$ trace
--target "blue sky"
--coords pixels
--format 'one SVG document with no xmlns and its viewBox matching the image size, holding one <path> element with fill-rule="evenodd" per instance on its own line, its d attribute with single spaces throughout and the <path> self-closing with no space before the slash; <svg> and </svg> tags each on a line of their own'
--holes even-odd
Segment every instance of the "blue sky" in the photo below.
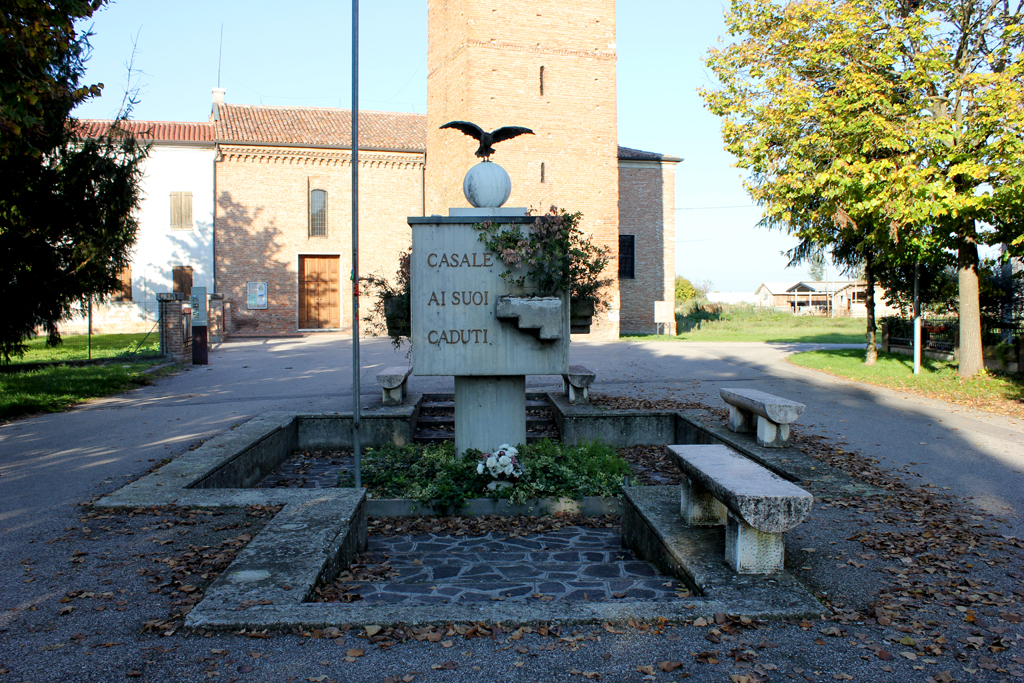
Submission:
<svg viewBox="0 0 1024 683">
<path fill-rule="evenodd" d="M 132 115 L 138 120 L 206 121 L 218 75 L 218 47 L 223 23 L 223 52 L 219 79 L 229 103 L 350 107 L 351 4 L 344 1 L 300 0 L 284 3 L 261 0 L 176 0 L 172 2 L 121 0 L 98 12 L 92 20 L 94 54 L 88 64 L 87 80 L 106 84 L 104 96 L 74 111 L 82 118 L 111 118 L 120 108 L 134 43 L 135 84 L 140 86 L 140 100 Z M 760 282 L 806 278 L 805 267 L 786 269 L 787 258 L 779 254 L 794 244 L 791 237 L 755 226 L 761 215 L 741 187 L 742 171 L 731 166 L 733 158 L 722 150 L 718 119 L 705 110 L 696 88 L 712 84 L 702 57 L 724 32 L 722 3 L 690 0 L 619 0 L 617 4 L 617 72 L 619 144 L 685 158 L 677 168 L 676 271 L 692 279 L 711 280 L 718 291 L 753 291 Z M 363 109 L 426 113 L 426 0 L 364 0 L 360 4 L 360 105 Z"/>
</svg>

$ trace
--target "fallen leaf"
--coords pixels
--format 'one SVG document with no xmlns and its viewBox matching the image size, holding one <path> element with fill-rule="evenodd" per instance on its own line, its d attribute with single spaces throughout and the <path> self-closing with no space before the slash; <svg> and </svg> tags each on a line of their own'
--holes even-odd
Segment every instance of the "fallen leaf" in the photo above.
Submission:
<svg viewBox="0 0 1024 683">
<path fill-rule="evenodd" d="M 449 661 L 439 664 L 435 664 L 431 665 L 431 670 L 453 670 L 458 668 L 458 664 L 453 661 Z"/>
<path fill-rule="evenodd" d="M 349 657 L 353 657 L 353 658 L 362 656 L 366 653 L 363 649 L 354 648 L 349 650 L 345 653 Z"/>
<path fill-rule="evenodd" d="M 382 627 L 378 625 L 369 625 L 364 627 L 365 628 L 365 632 L 368 637 L 371 637 L 379 633 L 382 629 Z"/>
<path fill-rule="evenodd" d="M 639 665 L 636 667 L 636 671 L 647 675 L 654 675 L 654 670 L 655 672 L 654 666 L 650 665 Z"/>
<path fill-rule="evenodd" d="M 664 672 L 671 672 L 678 668 L 682 667 L 682 662 L 678 661 L 661 661 L 657 665 L 659 669 Z"/>
</svg>

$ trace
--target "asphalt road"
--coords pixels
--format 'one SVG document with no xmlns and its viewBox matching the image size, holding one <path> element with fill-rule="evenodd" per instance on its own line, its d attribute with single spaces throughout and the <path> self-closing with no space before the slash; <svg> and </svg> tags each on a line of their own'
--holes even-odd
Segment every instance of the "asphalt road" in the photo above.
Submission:
<svg viewBox="0 0 1024 683">
<path fill-rule="evenodd" d="M 236 512 L 188 526 L 161 521 L 172 513 L 103 519 L 87 518 L 81 504 L 116 489 L 164 459 L 253 416 L 269 410 L 336 411 L 352 408 L 351 340 L 342 335 L 326 334 L 297 338 L 235 341 L 213 349 L 210 366 L 189 368 L 127 394 L 94 401 L 64 413 L 32 417 L 0 426 L 0 681 L 242 680 L 247 681 L 382 681 L 387 676 L 412 676 L 415 681 L 535 680 L 584 682 L 583 672 L 599 672 L 604 680 L 646 680 L 636 667 L 679 659 L 696 680 L 724 680 L 751 672 L 741 660 L 723 656 L 731 647 L 747 647 L 772 676 L 830 681 L 842 674 L 873 681 L 921 680 L 949 669 L 963 681 L 962 668 L 977 672 L 988 654 L 967 648 L 963 661 L 945 655 L 933 664 L 901 658 L 885 663 L 865 643 L 896 652 L 905 633 L 888 628 L 850 625 L 849 638 L 828 637 L 829 621 L 809 626 L 775 624 L 712 642 L 707 628 L 681 626 L 660 634 L 624 627 L 622 634 L 587 625 L 567 641 L 528 635 L 521 640 L 456 641 L 450 650 L 438 643 L 414 642 L 380 651 L 350 633 L 337 641 L 282 634 L 265 640 L 233 635 L 163 637 L 139 631 L 147 621 L 164 617 L 174 608 L 170 596 L 154 592 L 145 572 L 165 568 L 168 553 L 213 546 L 254 522 Z M 787 364 L 785 355 L 814 345 L 573 342 L 570 359 L 598 373 L 593 392 L 720 403 L 719 386 L 751 386 L 808 404 L 799 426 L 877 458 L 904 477 L 936 484 L 1009 522 L 995 533 L 1024 537 L 1024 426 L 1018 421 L 850 383 Z M 830 551 L 862 558 L 863 548 L 843 541 L 865 522 L 843 508 L 822 505 L 793 537 L 795 552 L 817 547 L 801 557 L 809 584 L 863 606 L 885 575 L 880 564 L 839 572 Z M 375 371 L 408 360 L 382 339 L 362 343 L 362 390 L 366 403 L 380 402 Z M 993 564 L 976 580 L 991 581 L 1006 596 L 1021 588 L 1020 563 Z M 412 391 L 451 391 L 452 378 L 411 378 Z M 936 628 L 968 628 L 954 611 L 938 611 Z M 530 377 L 530 388 L 558 390 L 560 377 Z M 722 653 L 715 665 L 692 656 L 707 649 Z M 1006 675 L 984 669 L 970 680 L 1002 680 Z M 366 648 L 366 655 L 346 663 L 342 658 L 348 648 Z M 1005 645 L 1023 637 L 995 624 Z M 678 680 L 672 674 L 655 670 L 656 681 Z"/>
</svg>

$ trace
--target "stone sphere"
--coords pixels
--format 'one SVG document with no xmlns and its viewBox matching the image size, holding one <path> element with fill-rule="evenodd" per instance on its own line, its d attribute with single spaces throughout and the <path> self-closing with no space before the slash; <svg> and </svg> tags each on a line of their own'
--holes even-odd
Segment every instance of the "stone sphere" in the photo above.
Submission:
<svg viewBox="0 0 1024 683">
<path fill-rule="evenodd" d="M 466 199 L 475 208 L 494 208 L 501 207 L 509 198 L 511 191 L 511 181 L 507 172 L 498 164 L 491 162 L 480 162 L 469 170 L 464 179 L 463 188 Z"/>
</svg>

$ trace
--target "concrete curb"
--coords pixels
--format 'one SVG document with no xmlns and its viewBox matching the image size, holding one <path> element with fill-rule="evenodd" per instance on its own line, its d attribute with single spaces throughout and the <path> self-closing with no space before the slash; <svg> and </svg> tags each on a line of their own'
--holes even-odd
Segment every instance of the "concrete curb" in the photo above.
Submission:
<svg viewBox="0 0 1024 683">
<path fill-rule="evenodd" d="M 820 605 L 790 576 L 752 577 L 733 574 L 724 564 L 722 545 L 702 539 L 707 530 L 667 531 L 679 556 L 663 562 L 668 573 L 688 578 L 703 596 L 666 601 L 536 604 L 511 601 L 491 604 L 393 605 L 346 603 L 310 603 L 316 584 L 335 575 L 366 545 L 366 517 L 437 513 L 414 501 L 372 500 L 352 489 L 254 489 L 226 487 L 252 486 L 298 448 L 339 448 L 350 445 L 352 413 L 318 414 L 270 412 L 236 426 L 150 474 L 93 503 L 97 508 L 130 508 L 171 505 L 205 508 L 281 504 L 285 506 L 239 555 L 186 618 L 186 627 L 230 630 L 313 627 L 345 623 L 422 625 L 454 622 L 561 623 L 664 619 L 679 620 L 721 612 L 758 618 L 790 617 L 821 613 Z M 871 493 L 845 476 L 791 448 L 769 449 L 757 446 L 751 437 L 709 427 L 698 421 L 703 411 L 601 411 L 589 406 L 571 406 L 559 395 L 549 394 L 556 416 L 578 440 L 592 440 L 605 433 L 614 435 L 613 444 L 632 438 L 634 443 L 726 443 L 789 479 L 807 478 L 829 492 Z M 410 440 L 421 396 L 412 396 L 410 404 L 366 412 L 363 417 L 365 445 Z M 476 499 L 464 511 L 473 514 L 534 514 L 565 509 L 590 514 L 616 514 L 619 501 L 597 498 L 580 502 L 543 499 L 524 506 L 512 506 L 507 500 Z M 629 487 L 649 494 L 655 512 L 668 505 L 660 497 L 678 497 L 678 487 Z M 670 519 L 656 526 L 672 529 Z M 656 531 L 638 532 L 651 538 Z"/>
</svg>

